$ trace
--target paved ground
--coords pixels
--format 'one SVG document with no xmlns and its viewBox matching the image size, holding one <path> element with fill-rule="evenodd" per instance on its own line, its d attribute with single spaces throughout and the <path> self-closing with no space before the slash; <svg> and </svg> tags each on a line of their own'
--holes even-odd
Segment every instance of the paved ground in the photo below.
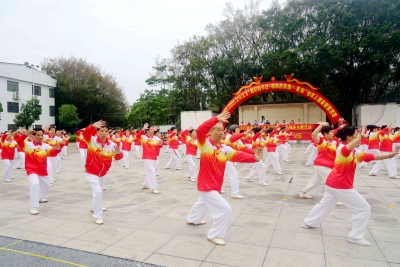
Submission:
<svg viewBox="0 0 400 267">
<path fill-rule="evenodd" d="M 297 195 L 313 175 L 313 169 L 304 166 L 307 158 L 304 154 L 306 144 L 294 144 L 289 162 L 281 163 L 284 175 L 280 177 L 268 172 L 268 187 L 243 181 L 251 166 L 247 164 L 240 164 L 236 167 L 240 175 L 241 194 L 245 196 L 244 200 L 231 199 L 229 180 L 224 184 L 225 196 L 234 209 L 226 239 L 227 246 L 217 246 L 206 240 L 206 233 L 212 223 L 210 213 L 206 218 L 207 224 L 202 226 L 191 226 L 184 223 L 192 205 L 198 198 L 196 187 L 187 177 L 188 167 L 185 162 L 183 171 L 163 170 L 169 156 L 165 152 L 160 155 L 161 177 L 158 181 L 160 194 L 156 195 L 140 188 L 144 173 L 144 167 L 140 160 L 131 157 L 131 169 L 122 169 L 122 162 L 115 162 L 107 178 L 104 202 L 108 209 L 104 217 L 105 224 L 101 226 L 95 224 L 90 213 L 91 191 L 84 175 L 84 169 L 79 166 L 78 151 L 71 147 L 67 158 L 63 160 L 62 171 L 57 177 L 57 181 L 47 195 L 49 202 L 40 206 L 38 216 L 29 215 L 29 183 L 23 171 L 13 170 L 14 179 L 12 183 L 3 182 L 0 191 L 0 266 L 25 266 L 21 264 L 29 261 L 29 266 L 46 266 L 44 262 L 50 262 L 47 266 L 72 266 L 142 266 L 146 263 L 167 266 L 297 266 L 331 266 L 400 266 L 400 181 L 388 179 L 386 171 L 381 171 L 380 176 L 368 177 L 369 168 L 357 170 L 355 186 L 372 206 L 372 214 L 365 238 L 373 244 L 369 248 L 347 243 L 346 236 L 351 227 L 351 215 L 345 207 L 337 207 L 319 229 L 308 230 L 301 228 L 303 219 L 321 198 L 324 190 L 323 186 L 312 192 L 313 200 L 300 200 Z M 109 263 L 125 259 L 132 261 Z M 65 251 L 61 248 L 75 249 Z M 0 173 L 4 172 L 1 164 Z"/>
</svg>

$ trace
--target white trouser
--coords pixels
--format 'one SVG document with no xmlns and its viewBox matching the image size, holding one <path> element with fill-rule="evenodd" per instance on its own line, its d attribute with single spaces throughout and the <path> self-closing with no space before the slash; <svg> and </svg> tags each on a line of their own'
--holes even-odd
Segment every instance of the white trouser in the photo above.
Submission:
<svg viewBox="0 0 400 267">
<path fill-rule="evenodd" d="M 18 159 L 19 157 L 18 150 L 16 147 L 14 150 L 14 159 Z"/>
<path fill-rule="evenodd" d="M 267 179 L 266 174 L 266 167 L 262 161 L 262 160 L 259 161 L 254 163 L 252 168 L 246 177 L 248 179 L 250 179 L 257 173 L 259 180 L 259 184 L 261 184 L 266 183 Z"/>
<path fill-rule="evenodd" d="M 138 145 L 134 145 L 135 149 L 135 154 L 136 158 L 138 158 L 139 160 L 140 156 L 140 146 Z"/>
<path fill-rule="evenodd" d="M 167 153 L 169 150 L 169 146 L 167 145 L 165 150 L 164 153 Z"/>
<path fill-rule="evenodd" d="M 103 211 L 102 198 L 104 183 L 104 177 L 101 177 L 86 173 L 86 178 L 88 181 L 92 189 L 92 206 L 91 210 L 93 211 L 93 218 L 96 219 L 102 219 L 103 215 Z"/>
<path fill-rule="evenodd" d="M 306 163 L 306 166 L 312 166 L 314 163 L 315 158 L 317 157 L 318 151 L 317 147 L 313 146 L 311 152 L 311 153 Z"/>
<path fill-rule="evenodd" d="M 25 152 L 18 152 L 19 156 L 19 158 L 16 168 L 26 169 L 25 168 Z"/>
<path fill-rule="evenodd" d="M 281 156 L 283 160 L 287 160 L 288 158 L 288 150 L 289 150 L 287 146 L 284 144 L 277 146 L 276 152 Z"/>
<path fill-rule="evenodd" d="M 86 165 L 86 159 L 87 153 L 87 149 L 79 148 L 80 156 L 81 165 L 84 166 Z"/>
<path fill-rule="evenodd" d="M 182 144 L 180 145 L 179 146 L 179 150 L 181 151 L 183 155 L 186 155 L 186 144 Z"/>
<path fill-rule="evenodd" d="M 356 147 L 357 152 L 367 152 L 368 150 L 368 144 L 361 144 L 357 149 Z"/>
<path fill-rule="evenodd" d="M 142 183 L 142 187 L 147 187 L 151 189 L 149 190 L 153 190 L 157 188 L 156 171 L 157 165 L 157 161 L 155 160 L 147 159 L 143 159 L 143 163 L 145 168 L 145 177 Z"/>
<path fill-rule="evenodd" d="M 159 163 L 158 158 L 155 162 L 155 167 L 156 175 L 159 175 Z"/>
<path fill-rule="evenodd" d="M 61 171 L 61 153 L 62 155 L 61 151 L 56 158 L 57 158 L 57 166 L 56 171 L 59 172 Z"/>
<path fill-rule="evenodd" d="M 58 165 L 58 156 L 55 157 L 46 157 L 48 158 L 48 162 L 47 163 L 51 162 L 50 163 L 51 167 L 50 172 L 51 170 L 51 175 L 49 172 L 49 176 L 51 176 L 50 180 L 56 181 L 55 176 Z"/>
<path fill-rule="evenodd" d="M 76 142 L 76 148 L 80 149 L 79 148 L 79 143 L 81 142 L 77 141 Z"/>
<path fill-rule="evenodd" d="M 288 155 L 290 154 L 291 150 L 291 144 L 290 146 L 289 142 L 286 142 L 284 145 L 286 146 Z"/>
<path fill-rule="evenodd" d="M 13 160 L 5 159 L 3 159 L 3 161 L 5 172 L 5 179 L 7 180 L 11 180 L 12 172 L 12 168 Z"/>
<path fill-rule="evenodd" d="M 379 149 L 369 149 L 367 153 L 372 154 L 380 154 L 380 153 Z M 361 167 L 365 166 L 369 163 L 364 161 L 360 163 L 360 167 Z"/>
<path fill-rule="evenodd" d="M 189 176 L 191 180 L 195 180 L 197 179 L 196 164 L 196 156 L 194 155 L 186 155 L 187 160 L 189 167 Z"/>
<path fill-rule="evenodd" d="M 246 147 L 250 149 L 252 149 L 252 144 L 245 144 Z"/>
<path fill-rule="evenodd" d="M 53 182 L 54 178 L 52 164 L 51 165 L 50 156 L 49 158 L 48 156 L 46 161 L 48 176 L 49 182 L 51 185 L 54 181 Z"/>
<path fill-rule="evenodd" d="M 312 149 L 314 145 L 312 144 L 314 143 L 310 143 L 306 149 L 305 154 L 308 154 Z"/>
<path fill-rule="evenodd" d="M 374 165 L 370 173 L 375 174 L 377 174 L 381 168 L 385 165 L 387 169 L 390 178 L 391 177 L 396 177 L 397 175 L 397 169 L 396 160 L 393 158 L 387 158 L 389 159 L 379 160 L 374 164 Z M 392 153 L 390 152 L 381 152 L 382 155 L 386 155 Z"/>
<path fill-rule="evenodd" d="M 176 159 L 177 161 L 176 168 L 181 168 L 181 156 L 178 150 L 179 149 L 174 149 L 170 148 L 170 159 L 165 167 L 166 168 L 170 168 L 172 164 Z"/>
<path fill-rule="evenodd" d="M 126 168 L 129 168 L 130 151 L 124 150 L 122 150 L 123 158 L 124 165 L 122 165 Z"/>
<path fill-rule="evenodd" d="M 237 171 L 234 166 L 233 162 L 227 161 L 226 164 L 224 175 L 224 181 L 226 177 L 229 177 L 231 185 L 231 196 L 235 196 L 239 194 L 239 176 Z"/>
<path fill-rule="evenodd" d="M 50 182 L 48 176 L 39 176 L 36 174 L 30 174 L 28 177 L 30 184 L 30 207 L 35 207 L 35 208 L 39 207 L 39 201 L 43 199 L 43 198 L 47 192 L 50 186 Z"/>
<path fill-rule="evenodd" d="M 314 175 L 310 182 L 309 182 L 303 190 L 303 192 L 309 192 L 323 182 L 324 185 L 328 176 L 332 170 L 331 168 L 320 166 L 314 166 Z"/>
<path fill-rule="evenodd" d="M 208 211 L 210 211 L 212 215 L 213 221 L 212 228 L 208 232 L 207 237 L 211 239 L 217 237 L 224 238 L 226 234 L 229 224 L 230 216 L 231 218 L 232 209 L 228 202 L 216 191 L 214 190 L 212 191 L 204 192 L 200 192 L 200 197 L 196 203 L 194 204 L 188 217 L 187 221 L 195 224 L 199 224 L 203 220 Z"/>
<path fill-rule="evenodd" d="M 367 228 L 368 221 L 371 213 L 371 208 L 367 201 L 354 189 L 337 189 L 326 186 L 326 188 L 324 196 L 321 200 L 311 211 L 303 222 L 310 226 L 315 227 L 327 218 L 330 213 L 335 207 L 338 201 L 342 202 L 351 212 L 353 218 L 352 229 L 349 233 L 348 236 L 355 239 L 362 239 L 364 235 Z"/>
<path fill-rule="evenodd" d="M 64 146 L 62 149 L 61 154 L 62 157 L 67 156 L 68 152 L 67 154 L 68 148 L 68 146 Z"/>
<path fill-rule="evenodd" d="M 268 155 L 266 161 L 265 160 L 264 164 L 267 172 L 269 168 L 272 163 L 273 169 L 274 167 L 275 172 L 281 172 L 281 167 L 279 161 L 279 157 L 277 153 L 278 152 L 268 152 Z"/>
</svg>

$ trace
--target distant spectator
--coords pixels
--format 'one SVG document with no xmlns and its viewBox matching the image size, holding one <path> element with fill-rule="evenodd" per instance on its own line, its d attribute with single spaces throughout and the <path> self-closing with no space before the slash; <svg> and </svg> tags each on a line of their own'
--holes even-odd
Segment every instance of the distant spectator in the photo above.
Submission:
<svg viewBox="0 0 400 267">
<path fill-rule="evenodd" d="M 290 125 L 294 125 L 295 124 L 294 120 L 291 120 Z"/>
<path fill-rule="evenodd" d="M 253 125 L 255 126 L 259 125 L 258 124 L 257 120 L 255 120 Z"/>
<path fill-rule="evenodd" d="M 299 118 L 297 124 L 303 124 Z"/>
<path fill-rule="evenodd" d="M 247 125 L 250 126 L 251 124 L 252 123 L 248 122 Z"/>
</svg>

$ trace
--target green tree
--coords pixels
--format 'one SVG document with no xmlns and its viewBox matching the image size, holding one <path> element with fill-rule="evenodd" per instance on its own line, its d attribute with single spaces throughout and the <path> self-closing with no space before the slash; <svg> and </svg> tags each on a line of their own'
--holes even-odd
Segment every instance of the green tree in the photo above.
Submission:
<svg viewBox="0 0 400 267">
<path fill-rule="evenodd" d="M 74 105 L 70 104 L 63 104 L 59 109 L 59 120 L 61 124 L 66 126 L 68 127 L 72 127 L 76 126 L 80 124 L 81 120 L 77 111 L 77 109 Z"/>
<path fill-rule="evenodd" d="M 13 120 L 16 126 L 21 127 L 25 127 L 27 130 L 35 121 L 39 120 L 40 115 L 42 111 L 39 105 L 39 100 L 37 99 L 32 98 L 32 99 L 27 101 L 25 105 L 22 105 L 20 110 L 21 112 L 15 116 L 14 120 Z"/>
<path fill-rule="evenodd" d="M 1 104 L 0 102 L 0 113 L 3 112 L 2 102 Z M 1 114 L 0 116 L 0 121 L 1 119 Z"/>
</svg>

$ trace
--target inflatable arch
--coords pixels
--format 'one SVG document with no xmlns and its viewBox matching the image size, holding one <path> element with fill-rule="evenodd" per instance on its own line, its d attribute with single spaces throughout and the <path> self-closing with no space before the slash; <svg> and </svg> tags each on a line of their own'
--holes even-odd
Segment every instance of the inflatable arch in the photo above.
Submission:
<svg viewBox="0 0 400 267">
<path fill-rule="evenodd" d="M 294 74 L 289 75 L 285 75 L 286 81 L 276 81 L 274 77 L 272 77 L 270 82 L 261 82 L 262 77 L 254 77 L 254 81 L 247 85 L 243 86 L 235 93 L 233 97 L 224 108 L 223 111 L 227 111 L 231 113 L 242 103 L 246 100 L 261 93 L 270 92 L 287 92 L 297 94 L 306 98 L 317 104 L 325 113 L 331 122 L 332 124 L 339 121 L 341 116 L 337 110 L 330 101 L 326 99 L 323 95 L 318 92 L 319 88 L 314 87 L 309 83 L 300 81 L 297 79 L 293 78 Z"/>
</svg>

